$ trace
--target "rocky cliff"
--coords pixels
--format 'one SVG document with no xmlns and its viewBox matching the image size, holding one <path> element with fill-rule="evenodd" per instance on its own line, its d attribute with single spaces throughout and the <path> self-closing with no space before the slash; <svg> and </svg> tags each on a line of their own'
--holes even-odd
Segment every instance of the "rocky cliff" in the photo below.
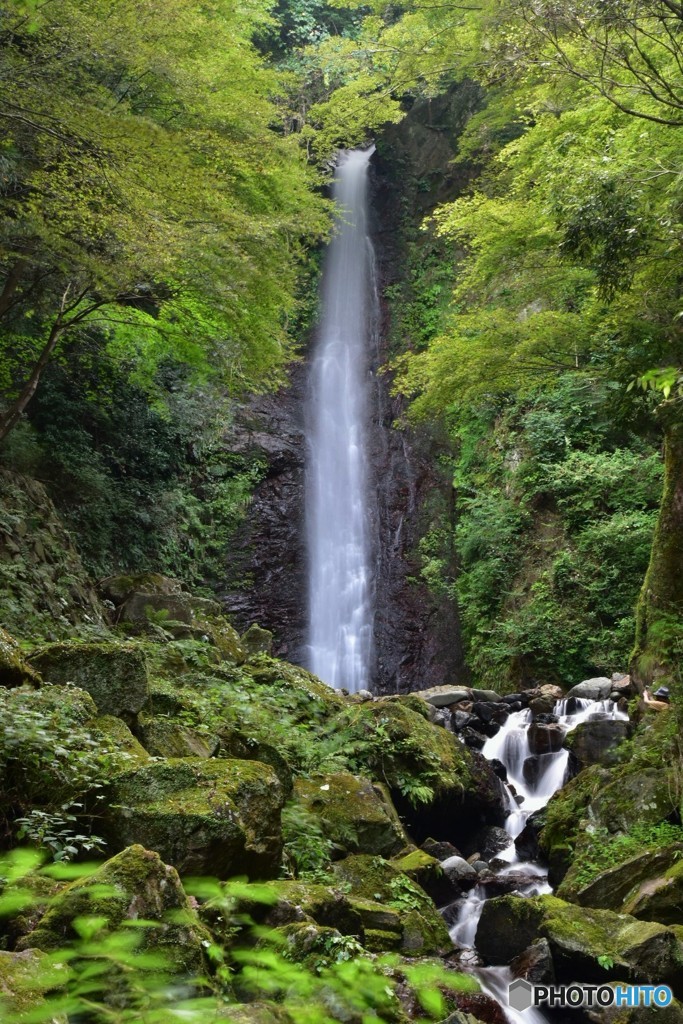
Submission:
<svg viewBox="0 0 683 1024">
<path fill-rule="evenodd" d="M 429 507 L 450 508 L 452 496 L 448 475 L 440 473 L 434 455 L 435 438 L 394 426 L 404 412 L 402 401 L 391 394 L 391 377 L 380 370 L 389 358 L 390 312 L 385 302 L 371 359 L 375 396 L 370 436 L 373 488 L 371 507 L 376 545 L 375 689 L 382 693 L 401 692 L 465 678 L 455 606 L 444 597 L 436 597 L 419 581 L 418 541 L 428 526 Z M 304 507 L 305 491 L 305 408 L 307 365 L 295 366 L 290 387 L 274 396 L 255 398 L 242 410 L 227 442 L 231 449 L 265 459 L 269 470 L 256 490 L 248 517 L 235 542 L 227 572 L 227 585 L 221 597 L 227 612 L 242 629 L 255 620 L 274 632 L 276 654 L 304 663 L 307 608 Z M 480 89 L 466 82 L 444 97 L 416 104 L 401 124 L 390 127 L 379 141 L 372 167 L 374 225 L 380 292 L 402 279 L 406 236 L 436 203 L 457 195 L 470 181 L 473 169 L 467 165 L 451 166 L 461 131 L 482 100 Z"/>
</svg>

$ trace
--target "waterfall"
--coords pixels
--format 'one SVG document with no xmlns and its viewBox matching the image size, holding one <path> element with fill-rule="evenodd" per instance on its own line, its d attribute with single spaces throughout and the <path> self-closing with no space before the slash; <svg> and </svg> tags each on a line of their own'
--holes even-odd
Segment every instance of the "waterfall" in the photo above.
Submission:
<svg viewBox="0 0 683 1024">
<path fill-rule="evenodd" d="M 509 846 L 497 854 L 490 864 L 489 883 L 491 874 L 511 877 L 516 881 L 515 892 L 519 895 L 531 896 L 551 892 L 546 870 L 535 863 L 520 861 L 514 842 L 524 827 L 530 814 L 546 805 L 551 797 L 563 784 L 567 767 L 568 751 L 564 748 L 552 753 L 537 755 L 540 770 L 530 779 L 526 779 L 524 767 L 531 754 L 528 732 L 534 718 L 529 710 L 523 710 L 510 714 L 495 736 L 489 738 L 481 751 L 487 759 L 497 759 L 505 766 L 508 780 L 505 789 L 509 812 L 505 825 L 510 841 Z M 531 1008 L 519 1013 L 508 1005 L 508 987 L 514 979 L 510 968 L 503 966 L 485 967 L 478 965 L 474 954 L 471 970 L 485 992 L 498 1002 L 509 1024 L 547 1024 L 548 1018 L 541 1010 Z M 450 937 L 456 945 L 472 952 L 476 942 L 477 930 L 485 901 L 490 897 L 485 880 L 473 888 L 465 898 L 445 910 L 458 912 L 450 915 Z M 555 703 L 553 717 L 567 734 L 584 721 L 601 718 L 628 720 L 628 715 L 610 700 L 599 701 L 565 698 Z"/>
<path fill-rule="evenodd" d="M 372 150 L 342 153 L 336 171 L 333 195 L 339 209 L 335 234 L 328 250 L 323 277 L 323 307 L 320 329 L 311 370 L 308 427 L 309 454 L 307 477 L 307 533 L 309 568 L 309 668 L 327 684 L 354 692 L 368 687 L 372 636 L 372 602 L 371 555 L 368 525 L 368 473 L 366 449 L 369 379 L 368 352 L 377 320 L 378 301 L 374 268 L 374 257 L 367 229 L 367 172 Z"/>
</svg>

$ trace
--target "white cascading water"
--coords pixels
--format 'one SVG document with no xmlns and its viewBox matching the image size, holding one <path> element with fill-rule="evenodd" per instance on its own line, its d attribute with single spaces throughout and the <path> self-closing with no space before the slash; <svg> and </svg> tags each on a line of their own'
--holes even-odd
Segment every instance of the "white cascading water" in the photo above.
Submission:
<svg viewBox="0 0 683 1024">
<path fill-rule="evenodd" d="M 336 232 L 329 246 L 323 278 L 323 305 L 321 325 L 311 372 L 309 408 L 309 457 L 307 479 L 307 522 L 309 569 L 309 667 L 314 674 L 333 687 L 343 687 L 353 693 L 368 686 L 372 639 L 372 612 L 371 549 L 368 526 L 368 475 L 365 440 L 370 382 L 368 352 L 377 320 L 378 300 L 372 247 L 367 230 L 367 179 L 371 150 L 342 153 L 337 167 L 333 195 L 340 210 Z"/>
<path fill-rule="evenodd" d="M 551 797 L 563 785 L 569 755 L 566 749 L 537 756 L 538 768 L 530 779 L 525 778 L 524 762 L 532 756 L 527 733 L 532 721 L 531 711 L 523 710 L 510 714 L 495 736 L 487 740 L 481 752 L 486 758 L 500 760 L 507 770 L 508 784 L 504 786 L 509 813 L 504 827 L 511 840 L 509 846 L 497 855 L 497 874 L 519 877 L 518 893 L 529 896 L 551 892 L 546 871 L 536 864 L 520 861 L 514 844 L 531 814 L 545 806 Z M 508 989 L 513 977 L 509 967 L 474 967 L 471 972 L 477 977 L 483 991 L 498 1001 L 510 1024 L 547 1024 L 547 1018 L 540 1010 L 531 1008 L 519 1013 L 507 1004 Z M 595 701 L 571 698 L 558 701 L 554 708 L 554 714 L 565 733 L 572 731 L 577 725 L 594 717 L 627 720 L 628 716 L 611 701 Z M 487 895 L 485 885 L 476 885 L 463 901 L 450 932 L 451 939 L 460 947 L 470 949 L 474 946 L 478 924 Z"/>
</svg>

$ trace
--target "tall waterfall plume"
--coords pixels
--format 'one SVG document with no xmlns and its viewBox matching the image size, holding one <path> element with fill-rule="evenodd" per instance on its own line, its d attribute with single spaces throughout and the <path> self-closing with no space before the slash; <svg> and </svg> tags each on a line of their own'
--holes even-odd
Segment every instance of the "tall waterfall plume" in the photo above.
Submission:
<svg viewBox="0 0 683 1024">
<path fill-rule="evenodd" d="M 323 276 L 322 317 L 311 371 L 309 405 L 309 456 L 307 480 L 307 520 L 309 571 L 309 666 L 325 683 L 355 692 L 368 686 L 372 643 L 372 595 L 371 548 L 368 520 L 369 478 L 366 444 L 370 382 L 369 351 L 377 325 L 378 298 L 375 277 L 374 256 L 367 228 L 367 179 L 371 150 L 342 153 L 335 174 L 334 198 L 339 208 L 336 231 L 328 250 Z"/>
</svg>

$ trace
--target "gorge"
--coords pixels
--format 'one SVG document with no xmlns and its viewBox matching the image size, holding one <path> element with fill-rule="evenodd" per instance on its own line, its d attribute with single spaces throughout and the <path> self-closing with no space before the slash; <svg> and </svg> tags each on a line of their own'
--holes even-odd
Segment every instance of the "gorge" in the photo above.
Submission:
<svg viewBox="0 0 683 1024">
<path fill-rule="evenodd" d="M 0 760 L 0 1022 L 7 1024 L 682 1024 L 683 1020 L 683 333 L 681 327 L 681 5 L 491 0 L 472 5 L 297 0 L 239 5 L 178 0 L 10 0 L 0 12 Z M 530 1006 L 530 987 L 575 996 Z"/>
</svg>

